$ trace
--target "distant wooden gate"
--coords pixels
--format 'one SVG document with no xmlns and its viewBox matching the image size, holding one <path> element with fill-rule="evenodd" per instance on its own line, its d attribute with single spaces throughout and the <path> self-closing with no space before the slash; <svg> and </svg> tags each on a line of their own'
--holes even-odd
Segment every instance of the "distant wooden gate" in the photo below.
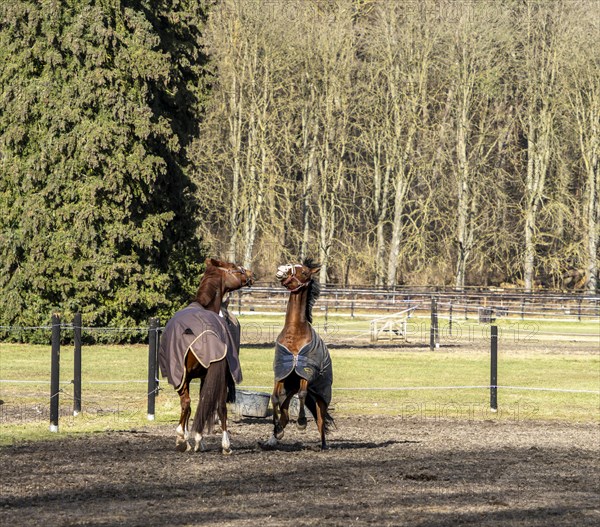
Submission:
<svg viewBox="0 0 600 527">
<path fill-rule="evenodd" d="M 407 330 L 407 323 L 411 316 L 418 306 L 413 306 L 397 313 L 376 318 L 371 320 L 370 325 L 370 338 L 371 342 L 377 342 L 381 340 L 386 340 L 390 341 L 396 339 L 401 339 L 406 340 Z"/>
</svg>

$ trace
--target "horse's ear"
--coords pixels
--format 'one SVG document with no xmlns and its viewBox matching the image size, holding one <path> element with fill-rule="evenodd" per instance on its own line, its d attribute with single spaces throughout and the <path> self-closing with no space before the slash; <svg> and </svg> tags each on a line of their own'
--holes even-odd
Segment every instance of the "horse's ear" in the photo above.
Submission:
<svg viewBox="0 0 600 527">
<path fill-rule="evenodd" d="M 320 271 L 321 267 L 319 266 L 320 267 L 311 268 L 310 270 L 312 275 L 313 275 Z"/>
<path fill-rule="evenodd" d="M 205 263 L 206 267 L 210 266 L 210 265 L 218 267 L 220 264 L 218 261 L 212 258 L 206 258 Z"/>
</svg>

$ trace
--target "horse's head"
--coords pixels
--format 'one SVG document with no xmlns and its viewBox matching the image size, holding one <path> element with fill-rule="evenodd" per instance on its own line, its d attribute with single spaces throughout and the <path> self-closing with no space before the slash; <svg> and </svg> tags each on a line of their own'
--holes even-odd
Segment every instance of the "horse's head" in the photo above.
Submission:
<svg viewBox="0 0 600 527">
<path fill-rule="evenodd" d="M 234 291 L 246 286 L 251 286 L 254 281 L 254 275 L 251 271 L 231 263 L 218 260 L 211 258 L 205 260 L 206 268 L 198 289 L 195 300 L 204 307 L 218 312 L 220 310 L 224 295 L 229 292 Z"/>
<path fill-rule="evenodd" d="M 254 275 L 252 271 L 241 266 L 238 266 L 232 263 L 218 260 L 211 258 L 205 260 L 206 267 L 206 271 L 216 271 L 221 275 L 225 289 L 228 291 L 234 291 L 243 287 L 252 285 L 254 281 Z"/>
<path fill-rule="evenodd" d="M 296 292 L 308 286 L 313 281 L 313 275 L 317 273 L 320 269 L 320 264 L 314 263 L 311 259 L 307 259 L 301 264 L 288 264 L 279 266 L 276 276 L 283 286 L 292 292 Z"/>
</svg>

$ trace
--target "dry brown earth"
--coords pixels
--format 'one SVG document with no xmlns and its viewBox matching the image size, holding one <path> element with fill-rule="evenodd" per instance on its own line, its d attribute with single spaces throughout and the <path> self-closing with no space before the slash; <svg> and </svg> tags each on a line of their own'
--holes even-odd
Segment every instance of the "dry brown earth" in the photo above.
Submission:
<svg viewBox="0 0 600 527">
<path fill-rule="evenodd" d="M 593 526 L 600 524 L 600 429 L 598 425 L 520 421 L 458 421 L 427 419 L 404 420 L 391 417 L 337 418 L 337 428 L 330 436 L 330 451 L 317 452 L 318 437 L 313 422 L 304 433 L 289 427 L 280 449 L 265 452 L 258 444 L 269 436 L 268 420 L 247 418 L 231 423 L 233 455 L 225 457 L 219 453 L 220 436 L 209 437 L 207 453 L 175 453 L 173 427 L 156 426 L 129 432 L 109 432 L 44 442 L 18 444 L 0 448 L 1 485 L 0 524 L 8 526 L 29 525 L 158 525 L 289 526 L 313 525 L 510 526 Z"/>
</svg>

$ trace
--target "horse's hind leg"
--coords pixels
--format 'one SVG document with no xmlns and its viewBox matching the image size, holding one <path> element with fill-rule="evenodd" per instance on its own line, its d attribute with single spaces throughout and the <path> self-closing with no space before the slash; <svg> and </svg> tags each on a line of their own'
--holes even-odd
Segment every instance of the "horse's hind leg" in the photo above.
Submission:
<svg viewBox="0 0 600 527">
<path fill-rule="evenodd" d="M 327 407 L 323 400 L 317 399 L 316 403 L 317 417 L 317 424 L 321 439 L 321 450 L 327 450 L 328 448 L 326 441 L 326 423 Z"/>
<path fill-rule="evenodd" d="M 186 380 L 179 392 L 181 408 L 181 412 L 179 424 L 176 430 L 177 434 L 176 443 L 176 449 L 179 451 L 184 452 L 190 448 L 187 441 L 188 435 L 188 424 L 191 411 L 190 404 L 191 402 L 189 394 L 189 382 Z"/>
<path fill-rule="evenodd" d="M 298 394 L 299 403 L 299 407 L 298 418 L 296 423 L 298 430 L 306 430 L 307 422 L 305 410 L 305 400 L 307 395 L 308 387 L 308 381 L 302 378 L 300 381 L 300 388 Z"/>
<path fill-rule="evenodd" d="M 222 393 L 221 394 L 217 408 L 217 414 L 220 421 L 222 432 L 222 453 L 225 455 L 230 455 L 232 452 L 230 445 L 230 440 L 228 431 L 227 426 L 227 408 L 226 404 L 227 394 L 227 387 L 224 383 L 221 389 Z"/>
</svg>

